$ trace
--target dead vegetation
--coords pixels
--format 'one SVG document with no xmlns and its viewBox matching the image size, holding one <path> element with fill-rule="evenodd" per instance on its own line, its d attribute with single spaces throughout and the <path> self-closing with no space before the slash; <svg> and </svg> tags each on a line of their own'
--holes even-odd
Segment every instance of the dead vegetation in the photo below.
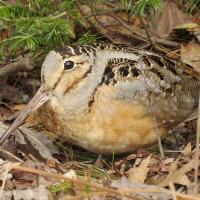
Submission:
<svg viewBox="0 0 200 200">
<path fill-rule="evenodd" d="M 55 138 L 54 134 L 46 130 L 34 118 L 30 118 L 19 128 L 15 132 L 0 149 L 0 178 L 1 182 L 0 199 L 82 199 L 103 199 L 168 200 L 195 200 L 200 199 L 199 192 L 199 151 L 200 116 L 196 127 L 197 112 L 195 112 L 163 141 L 162 145 L 164 156 L 160 156 L 158 146 L 136 152 L 123 155 L 104 156 L 100 163 L 96 166 L 97 155 L 70 144 L 63 143 L 62 138 Z M 121 1 L 101 1 L 85 3 L 81 1 L 76 2 L 78 9 L 85 21 L 85 29 L 90 30 L 93 34 L 97 34 L 100 40 L 126 44 L 154 51 L 178 62 L 184 62 L 180 66 L 186 71 L 199 79 L 200 65 L 200 39 L 199 12 L 194 10 L 191 16 L 186 15 L 184 2 L 179 4 L 175 1 L 165 0 L 161 13 L 154 15 L 150 13 L 145 16 L 135 16 L 130 8 L 126 13 L 126 7 L 122 7 Z M 44 52 L 38 56 L 27 52 L 21 58 L 19 54 L 13 62 L 4 60 L 0 66 L 0 120 L 0 133 L 2 134 L 35 93 L 40 84 L 40 68 Z M 76 38 L 70 42 L 77 44 Z M 6 36 L 5 31 L 1 40 Z M 81 31 L 77 26 L 77 32 Z"/>
</svg>

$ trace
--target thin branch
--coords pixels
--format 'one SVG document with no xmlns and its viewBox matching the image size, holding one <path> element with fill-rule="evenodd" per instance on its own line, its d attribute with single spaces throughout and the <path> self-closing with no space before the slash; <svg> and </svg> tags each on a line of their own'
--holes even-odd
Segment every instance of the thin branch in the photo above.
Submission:
<svg viewBox="0 0 200 200">
<path fill-rule="evenodd" d="M 29 71 L 33 69 L 34 67 L 33 61 L 32 59 L 32 55 L 30 54 L 26 54 L 24 58 L 18 58 L 16 62 L 12 63 L 9 64 L 0 68 L 0 78 L 5 77 L 9 75 L 14 72 L 21 71 Z"/>
<path fill-rule="evenodd" d="M 5 171 L 3 173 L 3 177 L 2 184 L 0 190 L 0 199 L 2 199 L 3 189 L 4 189 L 7 178 L 8 173 L 10 170 L 10 165 L 8 164 L 6 164 L 3 171 Z"/>
<path fill-rule="evenodd" d="M 61 13 L 60 13 L 57 15 L 50 17 L 52 19 L 56 19 L 61 17 L 67 15 L 71 18 L 71 16 L 69 16 L 69 14 L 65 11 Z"/>
<path fill-rule="evenodd" d="M 198 117 L 197 124 L 196 139 L 196 148 L 195 152 L 196 150 L 195 155 L 195 168 L 194 183 L 194 193 L 197 194 L 199 190 L 198 179 L 199 170 L 198 172 L 199 166 L 199 148 L 200 140 L 199 142 L 200 138 L 200 100 L 199 99 L 198 110 Z M 200 92 L 199 94 L 199 97 L 200 99 Z"/>
<path fill-rule="evenodd" d="M 0 148 L 0 152 L 1 152 L 7 155 L 13 159 L 17 160 L 15 161 L 18 162 L 23 162 L 23 160 L 22 160 L 13 154 L 7 151 L 2 148 Z"/>
<path fill-rule="evenodd" d="M 37 174 L 43 176 L 50 177 L 54 178 L 58 180 L 63 180 L 70 181 L 71 183 L 83 185 L 88 186 L 92 188 L 94 188 L 98 190 L 107 192 L 109 195 L 109 193 L 118 195 L 123 197 L 123 196 L 134 200 L 135 198 L 132 196 L 125 193 L 121 191 L 105 187 L 98 184 L 88 182 L 84 180 L 72 179 L 65 176 L 61 174 L 51 173 L 44 171 L 39 170 L 37 169 L 31 168 L 20 166 L 13 165 L 13 169 L 17 170 L 34 174 Z"/>
<path fill-rule="evenodd" d="M 116 16 L 114 16 L 110 14 L 107 15 L 113 18 L 117 21 L 125 28 L 130 31 L 133 35 L 132 36 L 136 38 L 145 42 L 147 42 L 145 35 L 142 34 L 137 32 L 137 31 L 132 29 L 125 21 L 120 18 Z"/>
<path fill-rule="evenodd" d="M 147 37 L 147 36 L 140 32 L 138 32 L 129 26 L 125 21 L 118 17 L 111 14 L 106 14 L 109 16 L 113 18 L 118 22 L 125 28 L 129 31 L 131 32 L 131 36 L 135 38 L 144 42 L 148 42 Z M 158 38 L 155 38 L 154 47 L 156 49 L 167 54 L 170 52 L 169 50 L 159 45 L 159 44 L 175 48 L 176 47 L 181 46 L 178 43 L 171 41 Z M 98 15 L 102 15 L 100 14 L 96 15 L 93 15 L 93 16 L 98 23 L 105 28 L 108 29 L 106 26 L 101 23 L 100 22 L 97 18 Z M 112 29 L 109 29 L 109 31 L 114 32 Z"/>
<path fill-rule="evenodd" d="M 147 26 L 144 21 L 143 17 L 139 17 L 139 19 L 144 28 L 144 29 L 146 33 L 147 38 L 152 47 L 155 49 L 155 43 L 152 39 L 149 31 Z"/>
<path fill-rule="evenodd" d="M 179 48 L 180 47 L 180 43 L 174 41 L 166 40 L 168 39 L 163 39 L 155 37 L 154 39 L 156 43 L 158 43 L 162 45 L 175 48 Z"/>
<path fill-rule="evenodd" d="M 142 192 L 147 193 L 159 193 L 169 194 L 171 197 L 171 191 L 163 188 L 159 187 L 155 189 L 148 189 L 144 188 L 140 189 L 139 188 L 133 189 L 126 189 L 128 188 L 120 189 L 114 189 L 107 187 L 101 185 L 96 183 L 92 183 L 88 181 L 83 180 L 73 179 L 67 177 L 61 174 L 52 173 L 36 169 L 27 167 L 20 166 L 15 164 L 12 164 L 9 169 L 18 170 L 24 172 L 35 174 L 47 177 L 51 177 L 54 178 L 58 180 L 65 180 L 75 184 L 78 184 L 88 186 L 97 190 L 96 192 L 99 191 L 105 192 L 108 194 L 114 194 L 123 197 L 127 197 L 127 198 L 135 200 L 137 196 L 134 196 L 134 194 L 137 195 Z M 182 194 L 180 193 L 175 191 L 176 196 L 181 198 L 195 200 L 200 200 L 200 198 L 191 196 L 192 195 Z M 147 187 L 149 186 L 147 185 L 146 185 Z"/>
</svg>

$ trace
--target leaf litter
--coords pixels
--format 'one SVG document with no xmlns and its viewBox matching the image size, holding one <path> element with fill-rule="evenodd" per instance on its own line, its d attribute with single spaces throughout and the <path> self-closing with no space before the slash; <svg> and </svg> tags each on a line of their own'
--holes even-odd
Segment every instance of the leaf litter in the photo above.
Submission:
<svg viewBox="0 0 200 200">
<path fill-rule="evenodd" d="M 200 199 L 198 194 L 194 194 L 191 189 L 194 182 L 194 141 L 191 139 L 190 134 L 186 133 L 186 141 L 181 142 L 180 146 L 175 142 L 176 149 L 171 149 L 165 146 L 165 158 L 161 158 L 156 147 L 145 150 L 140 150 L 131 154 L 107 156 L 103 156 L 102 161 L 102 167 L 95 166 L 97 155 L 70 144 L 63 143 L 61 138 L 54 138 L 50 132 L 48 135 L 42 133 L 47 131 L 40 125 L 29 119 L 24 125 L 16 130 L 17 134 L 9 139 L 0 149 L 1 158 L 0 163 L 0 173 L 1 187 L 0 194 L 1 199 L 22 199 L 26 200 L 33 199 L 37 200 L 44 199 L 112 199 L 168 200 L 175 199 L 187 200 Z M 179 41 L 178 46 L 169 49 L 170 54 L 175 52 L 175 57 L 188 65 L 187 72 L 196 73 L 199 78 L 199 24 L 192 25 L 185 22 L 191 21 L 173 1 L 166 1 L 163 15 L 154 20 L 158 25 L 156 31 L 157 36 L 161 36 L 173 41 Z M 124 12 L 117 12 L 113 15 L 107 15 L 91 16 L 87 25 L 90 28 L 94 28 L 106 38 L 111 41 L 116 42 L 120 42 L 133 45 L 141 44 L 143 45 L 148 43 L 143 26 L 140 22 L 137 17 L 128 18 Z M 23 84 L 10 85 L 8 80 L 1 81 L 0 91 L 5 91 L 0 94 L 0 101 L 10 106 L 10 102 L 16 105 L 11 109 L 2 104 L 1 105 L 0 115 L 5 122 L 10 122 L 16 117 L 15 111 L 21 109 L 24 105 L 24 101 L 31 97 L 38 86 L 38 79 L 29 78 L 21 78 Z M 83 16 L 88 16 L 94 14 L 88 5 L 81 6 Z M 100 8 L 108 13 L 113 9 L 109 6 L 103 4 Z M 28 93 L 24 83 L 29 80 L 31 84 L 32 88 Z M 6 128 L 5 124 L 0 122 L 0 134 L 2 134 Z M 27 72 L 30 77 L 32 72 Z M 147 24 L 149 19 L 145 19 Z M 7 90 L 12 91 L 8 94 Z M 97 20 L 103 23 L 97 23 Z M 183 38 L 183 32 L 186 33 Z"/>
</svg>

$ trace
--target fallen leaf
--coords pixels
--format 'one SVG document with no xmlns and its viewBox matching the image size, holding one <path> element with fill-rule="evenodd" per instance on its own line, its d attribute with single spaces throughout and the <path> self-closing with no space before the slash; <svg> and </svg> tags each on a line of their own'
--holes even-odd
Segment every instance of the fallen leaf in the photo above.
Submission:
<svg viewBox="0 0 200 200">
<path fill-rule="evenodd" d="M 193 29 L 193 31 L 199 27 L 199 25 L 195 23 L 186 23 L 175 27 L 175 29 L 186 29 L 192 31 Z"/>
<path fill-rule="evenodd" d="M 46 136 L 36 132 L 23 127 L 20 127 L 21 133 L 16 135 L 16 140 L 20 146 L 22 148 L 27 150 L 27 152 L 30 151 L 29 153 L 30 153 L 35 156 L 39 158 L 37 159 L 54 159 L 52 155 L 58 153 L 58 152 L 57 148 L 53 145 L 52 141 L 49 140 Z M 27 147 L 28 145 L 28 149 Z"/>
<path fill-rule="evenodd" d="M 176 2 L 174 1 L 169 0 L 165 1 L 163 6 L 163 10 L 161 14 L 156 16 L 152 21 L 154 30 L 156 30 L 156 34 L 161 37 L 165 37 L 170 33 L 173 28 L 177 26 L 191 21 L 191 17 L 190 17 L 181 10 L 179 8 Z"/>
<path fill-rule="evenodd" d="M 190 185 L 191 183 L 189 179 L 186 174 L 188 172 L 192 169 L 194 168 L 194 160 L 192 160 L 188 163 L 184 165 L 179 169 L 177 169 L 177 166 L 178 160 L 177 160 L 171 164 L 169 169 L 169 173 L 167 177 L 162 181 L 158 184 L 163 187 L 164 187 L 168 186 L 170 182 L 173 183 L 175 183 L 183 185 Z"/>
<path fill-rule="evenodd" d="M 170 32 L 171 38 L 172 38 L 180 40 L 181 38 L 183 39 L 181 40 L 185 42 L 194 40 L 200 42 L 200 26 L 196 23 L 186 23 L 175 27 L 174 28 L 171 33 Z"/>
<path fill-rule="evenodd" d="M 186 145 L 186 146 L 181 152 L 184 156 L 188 156 L 192 154 L 192 147 L 191 142 Z"/>
<path fill-rule="evenodd" d="M 130 182 L 135 182 L 144 183 L 145 180 L 147 176 L 149 170 L 148 166 L 150 161 L 151 155 L 149 156 L 141 162 L 139 166 L 138 167 L 134 167 L 129 170 L 128 173 L 128 177 Z"/>
<path fill-rule="evenodd" d="M 15 136 L 16 142 L 18 146 L 18 150 L 21 150 L 24 154 L 28 155 L 31 154 L 39 160 L 46 161 L 44 160 L 54 159 L 52 155 L 53 154 L 58 154 L 58 150 L 51 140 L 49 140 L 47 136 L 44 134 L 34 131 L 31 130 L 22 126 L 16 130 Z M 8 126 L 0 122 L 0 136 L 3 134 L 8 127 Z M 12 149 L 11 145 L 9 148 L 8 146 L 8 150 Z"/>
<path fill-rule="evenodd" d="M 130 181 L 130 180 L 123 176 L 118 180 L 113 180 L 111 184 L 112 187 L 118 188 L 123 190 L 124 188 L 125 190 L 127 189 L 130 191 L 132 188 L 133 192 L 134 193 L 130 194 L 133 198 L 136 197 L 136 199 L 155 200 L 160 200 L 158 199 L 165 200 L 171 200 L 172 198 L 171 194 L 170 194 L 163 188 L 159 186 L 153 185 L 148 185 L 143 183 L 131 182 Z M 123 198 L 124 200 L 126 199 L 124 198 Z M 138 175 L 139 177 L 139 174 Z M 156 191 L 158 192 L 155 192 Z"/>
<path fill-rule="evenodd" d="M 18 104 L 14 106 L 14 110 L 19 111 L 25 110 L 24 109 L 26 106 L 26 104 Z"/>
<path fill-rule="evenodd" d="M 109 13 L 110 14 L 105 14 L 94 16 L 91 15 L 93 15 L 92 10 L 88 5 L 82 5 L 78 8 L 81 10 L 81 13 L 84 17 L 92 16 L 87 19 L 88 23 L 87 26 L 96 30 L 111 41 L 115 43 L 121 43 L 131 45 L 137 45 L 138 43 L 142 44 L 145 39 L 146 36 L 144 30 L 141 31 L 141 30 L 137 23 L 138 19 L 139 18 L 135 17 L 131 18 L 131 22 L 128 22 L 127 15 L 125 18 L 124 13 L 125 12 L 115 12 L 113 16 L 112 14 L 113 12 L 113 8 L 108 7 L 108 5 L 103 3 L 99 3 L 101 4 L 98 4 L 99 9 L 103 10 L 105 13 Z M 134 36 L 136 32 L 139 36 Z"/>
<path fill-rule="evenodd" d="M 3 190 L 3 194 L 2 199 L 6 199 L 21 200 L 19 199 L 28 200 L 32 200 L 30 199 L 39 200 L 48 200 L 50 196 L 50 192 L 47 190 L 45 186 L 41 185 L 33 189 L 20 190 L 4 191 Z"/>
<path fill-rule="evenodd" d="M 200 72 L 200 44 L 195 42 L 191 42 L 185 45 L 181 45 L 181 58 L 182 62 L 187 64 L 191 66 L 198 72 Z"/>
<path fill-rule="evenodd" d="M 169 164 L 173 162 L 174 162 L 174 158 L 167 158 L 162 162 L 166 165 Z"/>
</svg>

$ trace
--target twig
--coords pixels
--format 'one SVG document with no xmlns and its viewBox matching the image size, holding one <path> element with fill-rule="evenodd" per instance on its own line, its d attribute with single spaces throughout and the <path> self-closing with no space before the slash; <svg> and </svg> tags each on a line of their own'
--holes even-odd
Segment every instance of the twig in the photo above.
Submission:
<svg viewBox="0 0 200 200">
<path fill-rule="evenodd" d="M 68 14 L 67 13 L 65 10 L 64 12 L 60 13 L 57 15 L 51 17 L 51 19 L 54 19 L 59 18 Z"/>
<path fill-rule="evenodd" d="M 19 171 L 28 172 L 33 174 L 37 174 L 43 176 L 50 177 L 54 178 L 58 180 L 64 180 L 69 181 L 74 184 L 78 184 L 88 186 L 94 188 L 98 190 L 107 192 L 109 195 L 109 193 L 114 194 L 121 196 L 123 196 L 134 200 L 134 197 L 130 195 L 126 194 L 123 192 L 116 190 L 104 187 L 100 185 L 84 181 L 85 180 L 77 180 L 69 178 L 61 174 L 51 173 L 48 172 L 26 167 L 13 165 L 12 169 L 19 170 Z"/>
<path fill-rule="evenodd" d="M 66 15 L 71 19 L 72 19 L 76 18 L 74 17 L 67 12 L 65 11 L 63 12 L 58 14 L 58 15 L 53 16 L 49 17 L 52 19 L 56 19 L 62 17 Z"/>
<path fill-rule="evenodd" d="M 1 187 L 0 190 L 0 199 L 2 199 L 2 195 L 3 191 L 6 181 L 9 170 L 9 168 L 8 164 L 7 164 L 4 170 L 4 174 Z"/>
<path fill-rule="evenodd" d="M 22 160 L 16 156 L 9 152 L 1 148 L 0 147 L 0 152 L 4 152 L 3 153 L 8 155 L 9 156 L 13 158 L 18 162 L 23 162 L 23 160 Z"/>
<path fill-rule="evenodd" d="M 32 55 L 30 54 L 26 54 L 24 58 L 18 58 L 16 62 L 12 63 L 9 64 L 5 66 L 0 68 L 0 78 L 3 77 L 5 77 L 9 75 L 14 72 L 21 71 L 27 71 L 32 70 L 34 66 L 32 58 Z"/>
<path fill-rule="evenodd" d="M 145 35 L 142 34 L 137 32 L 137 31 L 132 29 L 125 21 L 120 18 L 116 16 L 114 16 L 110 14 L 107 15 L 113 18 L 117 21 L 125 28 L 130 31 L 133 35 L 132 36 L 136 38 L 145 42 L 147 42 Z"/>
<path fill-rule="evenodd" d="M 0 100 L 0 105 L 3 105 L 4 106 L 13 112 L 14 112 L 14 109 L 6 103 L 5 103 L 1 101 Z"/>
<path fill-rule="evenodd" d="M 85 16 L 85 14 L 82 10 L 79 4 L 78 8 L 82 15 L 84 15 L 86 20 L 88 20 L 90 24 L 95 26 L 95 23 L 91 20 L 89 19 L 93 17 L 101 26 L 113 33 L 115 32 L 111 29 L 108 29 L 105 25 L 100 22 L 97 17 L 98 16 L 106 15 L 113 18 L 114 19 L 118 22 L 131 33 L 131 36 L 137 39 L 147 43 L 149 40 L 150 45 L 154 47 L 156 49 L 160 51 L 165 53 L 165 54 L 169 53 L 168 49 L 166 49 L 160 46 L 161 45 L 167 46 L 169 47 L 176 48 L 180 46 L 179 43 L 173 42 L 175 41 L 170 41 L 165 39 L 157 38 L 155 35 L 154 42 L 150 36 L 149 30 L 148 29 L 145 23 L 142 18 L 139 19 L 143 20 L 140 22 L 143 24 L 146 34 L 140 33 L 142 32 L 137 32 L 134 28 L 129 26 L 126 22 L 119 17 L 112 15 L 113 12 L 120 11 L 120 9 L 118 8 L 111 10 L 110 12 L 106 11 L 107 12 L 94 13 L 92 8 L 90 8 L 92 12 L 89 16 Z M 102 32 L 102 30 L 99 31 Z"/>
<path fill-rule="evenodd" d="M 27 167 L 20 166 L 13 163 L 9 169 L 12 170 L 17 170 L 25 172 L 39 175 L 43 176 L 50 177 L 54 178 L 58 180 L 63 180 L 70 181 L 71 183 L 83 185 L 88 186 L 97 190 L 96 192 L 99 191 L 105 192 L 109 194 L 113 194 L 126 197 L 130 199 L 131 199 L 135 200 L 135 196 L 134 196 L 130 194 L 135 194 L 143 192 L 146 193 L 159 193 L 163 192 L 163 193 L 171 195 L 171 191 L 163 188 L 161 192 L 160 187 L 157 189 L 114 189 L 102 186 L 98 184 L 85 181 L 86 180 L 77 180 L 69 178 L 61 174 L 52 173 L 36 169 Z M 200 200 L 200 198 L 191 196 L 192 195 L 182 194 L 180 193 L 175 191 L 175 193 L 177 197 L 181 197 L 185 199 L 198 200 Z"/>
<path fill-rule="evenodd" d="M 116 20 L 125 28 L 131 32 L 132 34 L 131 36 L 135 37 L 135 38 L 140 40 L 144 42 L 148 42 L 147 39 L 148 39 L 146 35 L 144 35 L 141 31 L 139 32 L 135 31 L 138 29 L 134 29 L 134 30 L 125 22 L 120 18 L 116 16 L 114 16 L 110 14 L 107 15 L 111 17 L 112 17 Z M 165 53 L 166 54 L 170 52 L 169 50 L 159 45 L 159 44 L 164 45 L 171 47 L 176 47 L 176 44 L 173 42 L 168 40 L 160 39 L 155 37 L 154 48 L 160 51 Z M 150 44 L 151 46 L 151 43 Z M 169 45 L 166 45 L 167 44 Z"/>
<path fill-rule="evenodd" d="M 113 18 L 117 21 L 125 28 L 130 31 L 130 32 L 135 35 L 131 35 L 145 42 L 147 42 L 146 38 L 148 37 L 143 34 L 144 33 L 139 32 L 139 33 L 135 30 L 134 30 L 131 28 L 130 27 L 127 23 L 120 18 L 109 13 L 107 13 L 107 15 Z M 168 40 L 155 37 L 155 41 L 154 45 L 156 45 L 156 43 L 167 46 L 176 48 L 180 46 L 180 44 L 176 42 Z M 105 13 L 103 14 L 100 13 L 95 16 L 105 15 Z M 145 27 L 145 24 L 144 25 Z"/>
<path fill-rule="evenodd" d="M 19 163 L 12 163 L 12 164 L 9 162 L 3 161 L 5 162 L 0 163 L 1 175 L 3 175 L 3 178 L 0 190 L 0 199 L 2 199 L 3 190 L 5 186 L 6 181 L 8 173 L 14 166 L 19 165 Z"/>
<path fill-rule="evenodd" d="M 143 17 L 140 17 L 139 15 L 139 19 L 144 28 L 144 29 L 146 33 L 147 38 L 149 41 L 149 42 L 154 49 L 155 47 L 155 42 L 153 42 L 153 41 L 150 34 L 148 29 L 144 21 Z"/>
<path fill-rule="evenodd" d="M 199 143 L 200 135 L 200 100 L 199 99 L 198 108 L 198 117 L 197 124 L 196 139 L 196 145 L 195 160 L 195 168 L 194 183 L 194 193 L 197 194 L 199 189 L 198 182 L 198 177 L 199 161 L 199 147 L 200 141 Z M 199 97 L 200 99 L 200 92 L 199 94 Z"/>
<path fill-rule="evenodd" d="M 180 45 L 180 44 L 173 41 L 170 41 L 168 40 L 155 37 L 155 42 L 153 42 L 150 36 L 150 33 L 149 33 L 145 24 L 143 20 L 141 23 L 143 22 L 144 23 L 143 25 L 145 29 L 146 27 L 146 35 L 142 34 L 144 33 L 139 32 L 139 33 L 135 30 L 134 30 L 125 22 L 120 18 L 116 16 L 110 15 L 112 14 L 106 14 L 111 17 L 112 17 L 116 20 L 123 26 L 132 33 L 134 34 L 133 36 L 145 42 L 147 42 L 147 39 L 149 39 L 152 41 L 156 49 L 157 47 L 157 49 L 162 51 L 164 50 L 160 49 L 156 43 L 163 45 L 165 45 L 171 47 L 179 47 Z M 165 50 L 164 52 L 166 53 Z M 149 35 L 149 38 L 148 37 Z"/>
<path fill-rule="evenodd" d="M 155 37 L 155 42 L 165 46 L 176 48 L 180 47 L 180 43 L 174 41 L 166 40 L 168 39 L 163 39 Z"/>
<path fill-rule="evenodd" d="M 91 25 L 96 27 L 95 22 L 94 23 L 92 19 L 89 18 L 94 18 L 98 23 L 99 24 L 106 29 L 111 32 L 113 32 L 113 30 L 108 28 L 109 27 L 107 27 L 99 20 L 98 20 L 97 16 L 107 15 L 107 16 L 111 17 L 121 24 L 121 25 L 132 33 L 132 35 L 131 36 L 136 38 L 137 39 L 141 40 L 145 42 L 147 42 L 146 38 L 144 37 L 146 36 L 144 36 L 139 33 L 135 33 L 135 30 L 134 30 L 120 18 L 116 16 L 112 15 L 112 13 L 118 11 L 118 8 L 113 10 L 111 10 L 108 14 L 108 11 L 107 11 L 104 13 L 100 12 L 102 13 L 96 13 L 96 12 L 94 13 L 92 8 L 90 8 L 91 12 L 91 14 L 87 16 L 86 17 L 85 14 L 80 5 L 78 1 L 76 1 L 78 5 L 78 8 L 80 12 L 83 16 L 85 16 L 85 19 L 88 20 Z M 102 32 L 101 29 L 100 32 Z"/>
<path fill-rule="evenodd" d="M 173 51 L 172 51 L 165 55 L 168 57 L 174 59 L 178 59 L 180 57 L 180 53 L 181 49 L 177 49 Z M 179 56 L 178 54 L 179 52 Z"/>
<path fill-rule="evenodd" d="M 155 43 L 155 47 L 154 48 L 159 51 L 163 53 L 167 54 L 171 51 L 170 50 L 160 45 L 156 44 Z"/>
</svg>

